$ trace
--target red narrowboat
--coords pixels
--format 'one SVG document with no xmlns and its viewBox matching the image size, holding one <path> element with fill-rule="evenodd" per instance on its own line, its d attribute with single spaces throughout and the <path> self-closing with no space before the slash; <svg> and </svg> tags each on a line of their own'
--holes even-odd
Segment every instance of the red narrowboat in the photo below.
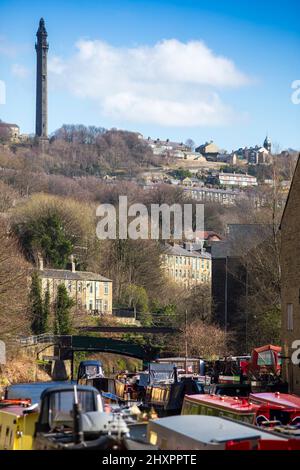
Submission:
<svg viewBox="0 0 300 470">
<path fill-rule="evenodd" d="M 277 421 L 284 425 L 300 425 L 300 397 L 290 394 L 276 392 L 274 393 L 254 393 L 249 395 L 249 401 L 260 406 L 260 411 L 256 418 L 257 424 L 261 424 L 262 422 Z"/>
<path fill-rule="evenodd" d="M 256 416 L 260 409 L 260 405 L 254 404 L 250 402 L 246 399 L 242 399 L 237 397 L 233 397 L 214 395 L 198 395 L 185 395 L 181 415 L 205 415 L 223 417 L 251 424 L 256 424 Z"/>
</svg>

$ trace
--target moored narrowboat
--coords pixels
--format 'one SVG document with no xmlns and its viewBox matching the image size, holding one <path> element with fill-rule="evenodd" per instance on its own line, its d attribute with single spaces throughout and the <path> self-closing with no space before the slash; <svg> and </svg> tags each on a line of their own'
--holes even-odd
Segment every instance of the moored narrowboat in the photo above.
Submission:
<svg viewBox="0 0 300 470">
<path fill-rule="evenodd" d="M 34 436 L 34 450 L 41 450 L 126 450 L 155 449 L 139 438 L 138 425 L 129 427 L 122 413 L 104 412 L 102 399 L 99 393 L 95 388 L 86 386 L 71 386 L 67 386 L 48 388 L 41 395 L 41 409 Z"/>
<path fill-rule="evenodd" d="M 148 442 L 156 446 L 161 450 L 251 450 L 272 450 L 276 449 L 289 450 L 300 449 L 300 439 L 289 439 L 284 436 L 280 436 L 273 433 L 247 424 L 216 416 L 186 416 L 181 415 L 157 419 L 149 422 L 147 433 Z"/>
<path fill-rule="evenodd" d="M 256 417 L 260 407 L 258 404 L 253 404 L 246 399 L 241 399 L 237 397 L 232 397 L 212 395 L 186 395 L 184 398 L 181 415 L 205 415 L 223 417 L 251 424 L 256 424 Z"/>
<path fill-rule="evenodd" d="M 204 394 L 204 385 L 192 377 L 188 376 L 178 376 L 177 368 L 172 364 L 165 363 L 161 364 L 154 363 L 149 365 L 149 382 L 146 388 L 144 403 L 145 407 L 153 407 L 161 417 L 162 416 L 173 414 L 180 414 L 185 394 Z"/>
<path fill-rule="evenodd" d="M 276 392 L 274 393 L 254 393 L 250 394 L 249 399 L 251 402 L 260 406 L 260 414 L 257 418 L 257 424 L 264 420 L 266 422 L 271 421 L 278 422 L 283 425 L 300 425 L 300 397 L 290 394 Z"/>
<path fill-rule="evenodd" d="M 7 400 L 6 407 L 2 402 L 2 406 L 0 409 L 0 450 L 28 450 L 32 449 L 35 424 L 38 419 L 38 413 L 37 406 L 27 406 L 30 402 L 30 400 Z M 10 402 L 19 402 L 19 404 L 9 403 Z"/>
<path fill-rule="evenodd" d="M 78 384 L 85 385 L 85 380 L 87 379 L 100 378 L 104 377 L 103 368 L 102 362 L 97 360 L 84 360 L 86 361 L 81 361 L 78 368 L 77 381 Z"/>
</svg>

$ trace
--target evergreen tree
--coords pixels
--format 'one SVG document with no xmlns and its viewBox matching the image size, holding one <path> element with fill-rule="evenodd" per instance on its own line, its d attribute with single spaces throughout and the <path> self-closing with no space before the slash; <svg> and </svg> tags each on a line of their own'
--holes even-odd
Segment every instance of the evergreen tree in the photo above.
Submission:
<svg viewBox="0 0 300 470">
<path fill-rule="evenodd" d="M 68 295 L 67 290 L 64 284 L 59 284 L 57 291 L 57 295 L 55 305 L 54 334 L 64 335 L 71 334 L 72 326 L 70 311 L 74 304 L 74 302 Z"/>
<path fill-rule="evenodd" d="M 37 335 L 43 333 L 43 308 L 42 291 L 41 280 L 36 270 L 32 275 L 32 279 L 30 292 L 29 296 L 31 315 L 31 327 L 33 334 Z"/>
<path fill-rule="evenodd" d="M 47 288 L 45 293 L 43 305 L 42 327 L 43 332 L 47 332 L 48 330 L 48 324 L 50 313 L 50 298 L 49 281 L 47 284 Z"/>
<path fill-rule="evenodd" d="M 54 212 L 44 214 L 37 218 L 28 221 L 21 227 L 19 227 L 19 235 L 21 242 L 28 257 L 32 258 L 32 253 L 37 247 L 41 251 L 46 262 L 56 268 L 64 268 L 73 250 L 73 241 L 71 236 L 67 233 L 61 216 L 53 211 Z"/>
</svg>

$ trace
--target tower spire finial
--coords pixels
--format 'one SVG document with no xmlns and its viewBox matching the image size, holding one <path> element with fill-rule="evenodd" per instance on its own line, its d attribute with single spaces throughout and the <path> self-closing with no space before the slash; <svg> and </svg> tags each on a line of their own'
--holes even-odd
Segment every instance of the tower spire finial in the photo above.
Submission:
<svg viewBox="0 0 300 470">
<path fill-rule="evenodd" d="M 46 30 L 44 18 L 42 18 L 44 17 L 40 18 L 38 31 L 37 32 L 37 37 L 39 37 L 41 35 L 47 36 L 47 32 Z"/>
</svg>

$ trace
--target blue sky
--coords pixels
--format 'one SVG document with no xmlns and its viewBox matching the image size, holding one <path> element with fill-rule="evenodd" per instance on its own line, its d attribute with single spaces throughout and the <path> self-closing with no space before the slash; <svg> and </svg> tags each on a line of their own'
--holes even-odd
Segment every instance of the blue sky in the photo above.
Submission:
<svg viewBox="0 0 300 470">
<path fill-rule="evenodd" d="M 210 139 L 229 151 L 239 146 L 261 144 L 267 131 L 273 142 L 281 148 L 290 147 L 300 149 L 300 106 L 291 102 L 291 83 L 300 78 L 300 1 L 181 0 L 140 1 L 136 0 L 36 1 L 0 0 L 0 79 L 6 83 L 6 104 L 0 104 L 0 119 L 20 124 L 21 132 L 34 132 L 35 110 L 35 57 L 34 42 L 39 19 L 44 16 L 49 37 L 49 132 L 66 123 L 82 123 L 140 131 L 146 136 L 175 139 L 183 141 L 190 137 L 198 144 Z"/>
</svg>

